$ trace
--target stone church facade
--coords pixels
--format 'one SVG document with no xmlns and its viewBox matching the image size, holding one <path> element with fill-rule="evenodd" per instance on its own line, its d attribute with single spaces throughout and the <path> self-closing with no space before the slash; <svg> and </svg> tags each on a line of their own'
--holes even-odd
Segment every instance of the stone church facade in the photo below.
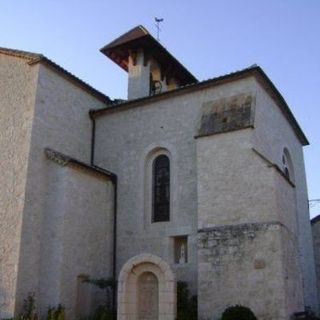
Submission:
<svg viewBox="0 0 320 320">
<path fill-rule="evenodd" d="M 117 319 L 174 320 L 176 315 L 176 281 L 185 281 L 192 292 L 198 296 L 199 319 L 218 319 L 227 305 L 240 304 L 250 307 L 260 319 L 288 319 L 308 305 L 317 311 L 317 293 L 302 147 L 308 142 L 284 99 L 260 67 L 255 66 L 223 76 L 200 82 L 140 25 L 100 50 L 128 73 L 128 101 L 112 100 L 42 55 L 9 49 L 0 48 L 0 103 L 2 114 L 0 120 L 1 146 L 0 163 L 2 175 L 0 187 L 0 317 L 7 318 L 18 313 L 28 292 L 35 292 L 40 314 L 45 315 L 47 306 L 63 303 L 68 319 L 80 317 L 91 311 L 100 294 L 83 286 L 83 277 L 117 279 Z"/>
</svg>

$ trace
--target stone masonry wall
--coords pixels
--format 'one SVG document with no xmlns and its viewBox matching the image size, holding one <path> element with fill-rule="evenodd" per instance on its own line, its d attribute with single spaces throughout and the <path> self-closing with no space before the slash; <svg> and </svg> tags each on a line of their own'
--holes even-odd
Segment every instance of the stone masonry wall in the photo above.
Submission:
<svg viewBox="0 0 320 320">
<path fill-rule="evenodd" d="M 279 232 L 277 246 L 279 247 L 278 264 L 273 264 L 271 268 L 273 274 L 286 274 L 282 282 L 275 283 L 274 289 L 281 302 L 274 307 L 274 314 L 272 319 L 288 319 L 295 312 L 303 310 L 303 297 L 297 293 L 302 292 L 302 284 L 300 275 L 301 269 L 297 261 L 299 253 L 298 248 L 296 191 L 294 186 L 282 173 L 280 168 L 265 157 L 255 151 L 254 147 L 259 148 L 256 144 L 255 133 L 258 124 L 254 123 L 254 129 L 249 128 L 243 130 L 197 138 L 198 210 L 198 225 L 200 229 L 205 229 L 225 225 L 229 226 L 243 224 L 276 222 L 284 226 Z M 217 298 L 212 290 L 203 296 L 204 301 L 199 297 L 200 315 L 204 317 L 209 315 L 210 310 L 205 307 L 207 301 L 212 301 Z M 259 313 L 268 319 L 268 306 L 264 304 L 264 295 L 257 295 L 256 299 L 261 307 Z M 246 271 L 243 264 L 243 272 L 248 274 L 248 286 L 255 286 L 254 273 L 250 279 L 250 265 Z M 229 291 L 218 290 L 221 299 L 228 298 Z M 250 255 L 259 254 L 260 250 L 258 245 L 249 247 L 253 250 Z M 268 249 L 264 253 L 266 257 L 273 254 Z M 212 275 L 208 274 L 207 281 L 211 281 Z M 204 284 L 206 275 L 201 276 Z M 237 296 L 233 295 L 233 300 L 237 301 Z M 261 108 L 257 102 L 256 109 Z M 261 251 L 265 250 L 262 244 Z M 244 292 L 244 297 L 249 293 Z"/>
<path fill-rule="evenodd" d="M 199 272 L 198 276 L 199 292 L 199 316 L 205 319 L 219 320 L 223 311 L 228 305 L 240 304 L 250 307 L 258 318 L 262 320 L 289 319 L 286 313 L 284 289 L 284 279 L 282 269 L 282 256 L 281 233 L 282 226 L 277 223 L 251 223 L 238 225 L 222 226 L 200 230 L 198 238 L 198 254 Z"/>
<path fill-rule="evenodd" d="M 278 221 L 277 206 L 276 198 L 274 188 L 274 172 L 253 152 L 251 144 L 253 129 L 245 129 L 240 131 L 235 131 L 225 134 L 214 135 L 197 139 L 198 211 L 198 225 L 199 229 L 220 225 L 245 223 L 260 222 Z"/>
<path fill-rule="evenodd" d="M 13 316 L 15 300 L 19 253 L 22 217 L 25 199 L 25 193 L 26 177 L 31 136 L 32 120 L 34 112 L 34 106 L 38 67 L 29 67 L 25 59 L 6 56 L 1 54 L 0 59 L 0 110 L 1 114 L 0 119 L 0 166 L 1 172 L 0 195 L 0 307 L 0 318 L 8 318 Z"/>
<path fill-rule="evenodd" d="M 77 277 L 82 274 L 94 279 L 112 277 L 113 216 L 113 186 L 109 179 L 98 174 L 94 174 L 78 167 L 68 166 L 63 167 L 56 163 L 48 163 L 48 187 L 51 191 L 46 200 L 46 208 L 41 229 L 41 247 L 38 306 L 41 314 L 45 315 L 48 305 L 54 305 L 63 304 L 66 309 L 66 315 L 69 320 L 76 317 L 77 287 Z M 95 300 L 104 297 L 104 293 L 100 289 L 100 297 L 92 297 L 92 313 Z"/>
<path fill-rule="evenodd" d="M 116 107 L 114 111 L 97 118 L 96 123 L 96 152 L 95 159 L 97 165 L 107 168 L 118 175 L 118 198 L 119 202 L 118 211 L 118 262 L 117 267 L 118 273 L 121 268 L 131 257 L 143 253 L 152 253 L 164 259 L 171 267 L 176 274 L 178 280 L 187 281 L 192 292 L 196 294 L 198 269 L 196 240 L 197 234 L 197 164 L 198 160 L 195 137 L 198 133 L 203 110 L 203 104 L 217 99 L 238 96 L 239 94 L 251 92 L 254 80 L 246 79 L 233 84 L 229 84 L 163 100 L 121 111 Z M 150 163 L 159 152 L 166 152 L 170 158 L 171 178 L 171 202 L 170 221 L 166 222 L 151 223 L 151 193 L 152 187 Z M 173 239 L 178 236 L 188 236 L 188 262 L 184 264 L 176 263 L 174 257 Z"/>
<path fill-rule="evenodd" d="M 287 212 L 283 217 L 287 216 L 287 222 L 283 222 L 288 225 L 293 221 L 292 217 L 296 216 L 298 231 L 299 254 L 300 258 L 300 266 L 303 276 L 304 300 L 305 305 L 310 307 L 317 312 L 318 308 L 318 302 L 313 248 L 308 205 L 308 199 L 302 146 L 290 125 L 279 108 L 267 93 L 257 84 L 256 90 L 257 94 L 257 104 L 255 118 L 255 126 L 253 142 L 253 146 L 258 150 L 273 163 L 277 164 L 281 169 L 282 163 L 282 156 L 284 148 L 287 148 L 290 154 L 293 165 L 294 173 L 293 181 L 295 185 L 296 209 L 290 214 Z M 277 190 L 279 196 L 284 190 Z M 283 202 L 282 208 L 288 206 Z"/>
<path fill-rule="evenodd" d="M 40 65 L 39 72 L 33 124 L 27 177 L 26 193 L 23 222 L 22 245 L 20 253 L 19 272 L 17 287 L 18 294 L 16 308 L 16 312 L 20 310 L 24 299 L 31 290 L 39 298 L 41 283 L 39 276 L 42 256 L 41 246 L 48 235 L 42 233 L 42 228 L 46 214 L 47 198 L 53 191 L 48 174 L 50 170 L 49 163 L 44 152 L 44 148 L 51 148 L 89 164 L 91 148 L 91 122 L 87 112 L 92 108 L 102 108 L 104 104 L 82 89 L 44 65 Z"/>
<path fill-rule="evenodd" d="M 253 126 L 254 120 L 254 112 L 255 98 L 250 93 L 248 94 L 243 93 L 236 96 L 218 99 L 204 103 L 202 109 L 202 114 L 200 127 L 198 137 L 201 136 L 209 135 L 237 130 Z"/>
</svg>

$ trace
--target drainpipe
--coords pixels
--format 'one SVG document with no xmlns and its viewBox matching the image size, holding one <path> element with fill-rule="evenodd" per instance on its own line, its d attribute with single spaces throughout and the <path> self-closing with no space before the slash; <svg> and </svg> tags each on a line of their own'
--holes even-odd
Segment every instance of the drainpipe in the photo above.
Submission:
<svg viewBox="0 0 320 320">
<path fill-rule="evenodd" d="M 117 177 L 116 174 L 112 180 L 114 187 L 114 205 L 113 226 L 113 272 L 113 278 L 114 282 L 113 297 L 112 301 L 113 305 L 113 311 L 115 315 L 117 310 L 116 305 L 116 294 L 117 290 L 116 273 L 117 253 L 117 185 L 118 187 L 117 181 Z"/>
<path fill-rule="evenodd" d="M 95 139 L 96 125 L 96 121 L 94 117 L 92 112 L 90 111 L 89 110 L 89 115 L 92 123 L 92 127 L 91 142 L 91 150 L 90 163 L 93 167 L 94 164 L 94 160 L 95 146 Z"/>
<path fill-rule="evenodd" d="M 113 254 L 112 273 L 112 277 L 114 281 L 115 287 L 112 292 L 113 292 L 112 302 L 113 312 L 116 315 L 116 295 L 117 289 L 116 280 L 116 275 L 117 253 L 117 200 L 118 180 L 116 174 L 110 172 L 110 178 L 114 188 L 114 195 L 113 218 Z M 91 166 L 95 167 L 94 162 L 95 148 L 96 126 L 96 122 L 93 111 L 89 110 L 89 116 L 92 122 L 91 146 L 91 155 L 90 160 Z"/>
</svg>

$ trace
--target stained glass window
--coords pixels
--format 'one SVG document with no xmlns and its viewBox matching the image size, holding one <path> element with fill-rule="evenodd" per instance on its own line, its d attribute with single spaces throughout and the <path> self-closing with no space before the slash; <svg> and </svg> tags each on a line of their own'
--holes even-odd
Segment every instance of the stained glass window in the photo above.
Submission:
<svg viewBox="0 0 320 320">
<path fill-rule="evenodd" d="M 170 215 L 170 163 L 169 158 L 165 155 L 161 155 L 154 159 L 153 166 L 153 222 L 169 221 Z"/>
</svg>

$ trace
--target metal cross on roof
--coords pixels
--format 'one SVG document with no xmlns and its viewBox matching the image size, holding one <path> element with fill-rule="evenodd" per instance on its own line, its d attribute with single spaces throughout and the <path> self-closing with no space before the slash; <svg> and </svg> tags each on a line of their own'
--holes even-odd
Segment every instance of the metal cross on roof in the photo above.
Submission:
<svg viewBox="0 0 320 320">
<path fill-rule="evenodd" d="M 164 21 L 164 20 L 163 18 L 159 18 L 155 17 L 157 32 L 157 40 L 160 41 L 160 37 L 159 37 L 161 29 L 160 28 L 160 23 Z"/>
</svg>

